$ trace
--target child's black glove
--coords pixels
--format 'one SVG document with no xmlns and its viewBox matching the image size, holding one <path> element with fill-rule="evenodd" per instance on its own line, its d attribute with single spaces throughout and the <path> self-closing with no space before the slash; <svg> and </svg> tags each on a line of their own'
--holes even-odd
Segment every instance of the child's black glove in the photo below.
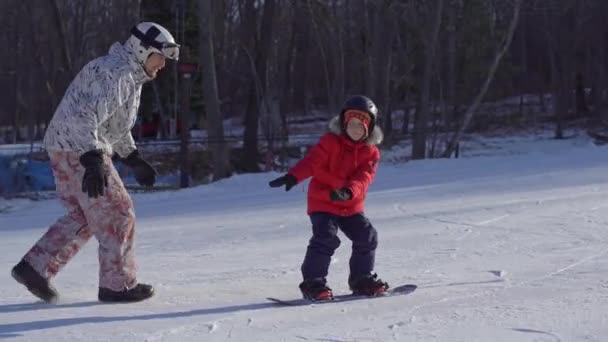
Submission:
<svg viewBox="0 0 608 342">
<path fill-rule="evenodd" d="M 126 158 L 122 160 L 124 164 L 131 168 L 134 173 L 136 181 L 143 186 L 153 186 L 156 181 L 156 177 L 157 173 L 151 165 L 141 157 L 141 155 L 136 149 Z"/>
<path fill-rule="evenodd" d="M 274 188 L 279 187 L 285 185 L 285 191 L 289 191 L 291 188 L 297 184 L 297 180 L 296 177 L 290 174 L 286 174 L 269 182 L 269 186 Z"/>
<path fill-rule="evenodd" d="M 330 200 L 333 201 L 344 201 L 351 200 L 352 198 L 352 192 L 347 188 L 340 188 L 342 189 L 337 189 L 330 192 Z"/>
</svg>

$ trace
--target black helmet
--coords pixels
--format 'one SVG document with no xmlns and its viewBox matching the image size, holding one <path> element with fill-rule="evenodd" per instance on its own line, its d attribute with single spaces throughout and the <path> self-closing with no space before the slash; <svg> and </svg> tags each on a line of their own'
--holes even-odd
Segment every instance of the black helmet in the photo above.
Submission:
<svg viewBox="0 0 608 342">
<path fill-rule="evenodd" d="M 341 127 L 344 127 L 344 115 L 346 111 L 351 110 L 356 110 L 364 112 L 370 115 L 371 121 L 369 127 L 369 133 L 373 132 L 377 120 L 378 110 L 376 106 L 373 101 L 369 98 L 365 96 L 361 95 L 356 95 L 349 98 L 344 104 L 341 111 L 340 116 L 340 121 Z"/>
</svg>

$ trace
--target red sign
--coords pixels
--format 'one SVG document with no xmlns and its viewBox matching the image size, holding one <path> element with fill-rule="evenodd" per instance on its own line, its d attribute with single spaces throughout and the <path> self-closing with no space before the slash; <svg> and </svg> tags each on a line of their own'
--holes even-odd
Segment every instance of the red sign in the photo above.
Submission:
<svg viewBox="0 0 608 342">
<path fill-rule="evenodd" d="M 177 68 L 178 73 L 195 73 L 197 69 L 198 65 L 194 63 L 178 63 Z"/>
</svg>

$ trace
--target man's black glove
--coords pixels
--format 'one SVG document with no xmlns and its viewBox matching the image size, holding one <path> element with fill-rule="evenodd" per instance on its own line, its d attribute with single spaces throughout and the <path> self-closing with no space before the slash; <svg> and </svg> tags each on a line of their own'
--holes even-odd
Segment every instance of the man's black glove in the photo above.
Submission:
<svg viewBox="0 0 608 342">
<path fill-rule="evenodd" d="M 296 177 L 290 174 L 285 174 L 285 175 L 275 179 L 269 182 L 269 186 L 274 188 L 279 187 L 285 185 L 285 191 L 289 191 L 291 188 L 297 184 L 297 180 Z"/>
<path fill-rule="evenodd" d="M 330 192 L 330 200 L 333 201 L 344 201 L 351 200 L 352 198 L 352 192 L 347 188 L 340 188 L 342 189 L 337 189 Z"/>
<path fill-rule="evenodd" d="M 126 158 L 122 160 L 124 164 L 131 168 L 134 173 L 136 181 L 143 186 L 153 186 L 156 180 L 157 173 L 153 167 L 141 157 L 140 153 L 136 149 Z"/>
<path fill-rule="evenodd" d="M 79 159 L 80 163 L 85 169 L 84 175 L 82 181 L 82 191 L 88 194 L 89 197 L 94 198 L 104 195 L 104 187 L 108 187 L 108 178 L 103 165 L 103 150 L 91 150 L 81 155 Z"/>
</svg>

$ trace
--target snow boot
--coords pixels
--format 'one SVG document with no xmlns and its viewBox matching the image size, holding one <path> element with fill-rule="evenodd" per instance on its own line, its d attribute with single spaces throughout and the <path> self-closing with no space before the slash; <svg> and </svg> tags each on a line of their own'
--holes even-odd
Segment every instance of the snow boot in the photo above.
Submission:
<svg viewBox="0 0 608 342">
<path fill-rule="evenodd" d="M 349 276 L 349 288 L 353 291 L 353 295 L 376 296 L 381 295 L 387 291 L 389 287 L 388 284 L 377 277 L 377 274 L 372 274 L 368 275 Z"/>
<path fill-rule="evenodd" d="M 48 303 L 55 303 L 58 298 L 58 293 L 49 282 L 49 281 L 36 272 L 31 265 L 24 260 L 21 260 L 18 264 L 13 267 L 11 273 L 13 278 L 18 282 L 23 285 L 35 296 Z"/>
<path fill-rule="evenodd" d="M 307 279 L 302 282 L 299 287 L 304 298 L 309 300 L 316 301 L 334 300 L 332 290 L 326 284 L 326 278 L 314 278 L 312 279 Z"/>
<path fill-rule="evenodd" d="M 115 291 L 105 288 L 99 288 L 98 297 L 99 301 L 104 302 L 127 303 L 142 301 L 149 298 L 153 296 L 154 290 L 153 286 L 147 284 L 143 284 L 139 283 L 133 288 L 121 291 Z"/>
</svg>

